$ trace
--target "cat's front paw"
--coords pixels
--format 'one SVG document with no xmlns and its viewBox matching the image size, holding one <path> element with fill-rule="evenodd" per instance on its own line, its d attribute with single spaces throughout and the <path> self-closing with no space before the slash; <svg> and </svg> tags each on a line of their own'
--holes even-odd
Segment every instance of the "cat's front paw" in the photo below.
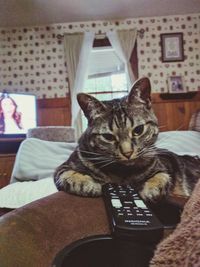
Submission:
<svg viewBox="0 0 200 267">
<path fill-rule="evenodd" d="M 64 190 L 71 193 L 82 196 L 100 196 L 102 193 L 102 187 L 100 183 L 95 182 L 91 176 L 87 175 L 71 170 L 70 170 L 62 173 L 59 178 L 60 181 L 63 185 Z"/>
<path fill-rule="evenodd" d="M 142 198 L 147 201 L 153 202 L 157 200 L 167 194 L 171 179 L 171 177 L 166 173 L 158 173 L 145 182 L 143 188 L 139 193 Z"/>
</svg>

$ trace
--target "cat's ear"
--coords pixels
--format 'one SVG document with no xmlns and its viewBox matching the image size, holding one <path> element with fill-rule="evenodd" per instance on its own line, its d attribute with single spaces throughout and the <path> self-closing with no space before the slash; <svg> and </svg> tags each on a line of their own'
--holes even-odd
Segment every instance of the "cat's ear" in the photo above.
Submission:
<svg viewBox="0 0 200 267">
<path fill-rule="evenodd" d="M 101 116 L 101 114 L 105 112 L 106 109 L 104 104 L 100 101 L 98 100 L 94 97 L 88 94 L 82 93 L 80 93 L 77 95 L 77 99 L 79 104 L 85 115 L 88 119 L 93 119 L 99 116 Z"/>
<path fill-rule="evenodd" d="M 128 96 L 128 102 L 131 104 L 136 101 L 138 101 L 147 105 L 148 108 L 152 107 L 151 106 L 151 87 L 150 80 L 146 77 L 144 77 L 138 80 L 134 83 Z"/>
</svg>

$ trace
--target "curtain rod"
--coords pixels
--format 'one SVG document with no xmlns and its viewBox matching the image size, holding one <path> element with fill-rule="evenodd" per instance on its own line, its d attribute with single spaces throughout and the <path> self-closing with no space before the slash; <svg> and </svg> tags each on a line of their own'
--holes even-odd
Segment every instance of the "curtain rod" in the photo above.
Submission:
<svg viewBox="0 0 200 267">
<path fill-rule="evenodd" d="M 100 30 L 99 33 L 95 33 L 96 39 L 102 39 L 106 38 L 106 33 L 102 33 Z M 145 30 L 143 29 L 139 29 L 141 30 L 137 30 L 137 32 L 140 38 L 143 38 Z M 64 35 L 65 34 L 58 34 L 57 37 L 59 40 L 63 39 Z M 67 33 L 73 35 L 78 33 Z"/>
</svg>

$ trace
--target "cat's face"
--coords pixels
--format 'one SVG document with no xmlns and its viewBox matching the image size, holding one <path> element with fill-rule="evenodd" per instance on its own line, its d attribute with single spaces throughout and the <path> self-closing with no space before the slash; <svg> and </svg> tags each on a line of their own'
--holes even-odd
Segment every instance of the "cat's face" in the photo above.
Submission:
<svg viewBox="0 0 200 267">
<path fill-rule="evenodd" d="M 116 99 L 109 101 L 105 101 L 101 102 L 93 97 L 86 94 L 78 94 L 78 101 L 88 120 L 88 127 L 83 136 L 88 137 L 83 140 L 88 142 L 88 147 L 97 153 L 103 154 L 110 157 L 115 161 L 119 161 L 125 164 L 131 164 L 136 158 L 140 157 L 146 153 L 151 151 L 150 146 L 155 142 L 158 132 L 157 120 L 151 108 L 150 97 L 150 81 L 146 78 L 142 78 L 134 84 L 128 96 L 120 99 Z"/>
</svg>

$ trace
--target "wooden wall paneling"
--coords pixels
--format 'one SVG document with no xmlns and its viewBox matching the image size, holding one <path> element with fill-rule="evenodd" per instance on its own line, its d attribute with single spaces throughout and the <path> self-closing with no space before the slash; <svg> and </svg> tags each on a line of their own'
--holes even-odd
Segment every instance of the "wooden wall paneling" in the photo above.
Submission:
<svg viewBox="0 0 200 267">
<path fill-rule="evenodd" d="M 189 121 L 192 115 L 196 110 L 200 109 L 200 92 L 197 92 L 193 98 L 185 99 L 162 99 L 160 94 L 156 93 L 152 94 L 152 105 L 159 122 L 160 131 L 179 130 L 188 130 Z M 71 112 L 70 97 L 68 96 L 65 98 L 43 99 L 38 99 L 38 126 L 55 126 L 70 125 L 71 121 Z"/>
<path fill-rule="evenodd" d="M 200 109 L 200 92 L 197 92 L 195 96 L 193 98 L 189 99 L 181 99 L 181 94 L 179 99 L 167 99 L 163 100 L 160 96 L 160 94 L 152 94 L 152 98 L 153 108 L 158 119 L 160 128 L 160 131 L 181 130 L 187 130 L 189 125 L 189 122 L 192 115 L 196 110 Z"/>
<path fill-rule="evenodd" d="M 186 129 L 185 120 L 184 121 L 185 111 L 184 102 L 175 102 L 166 104 L 167 106 L 167 110 L 168 126 L 168 130 L 182 130 Z"/>
<path fill-rule="evenodd" d="M 38 111 L 38 126 L 65 126 L 65 125 L 69 126 L 71 122 L 71 110 L 70 99 L 71 98 L 68 97 L 64 98 L 44 99 L 38 99 L 37 103 Z"/>
<path fill-rule="evenodd" d="M 153 104 L 153 109 L 157 118 L 158 118 L 158 123 L 160 131 L 166 131 L 168 128 L 167 115 L 166 104 L 159 103 Z"/>
<path fill-rule="evenodd" d="M 59 126 L 68 125 L 70 124 L 70 120 L 68 118 L 67 114 L 68 112 L 66 108 L 42 108 L 39 112 L 39 118 L 38 126 Z"/>
<path fill-rule="evenodd" d="M 187 125 L 186 128 L 187 130 L 189 126 L 189 122 L 192 114 L 196 111 L 200 109 L 200 101 L 189 101 L 191 102 L 187 102 L 183 103 L 185 104 L 185 124 Z"/>
</svg>

